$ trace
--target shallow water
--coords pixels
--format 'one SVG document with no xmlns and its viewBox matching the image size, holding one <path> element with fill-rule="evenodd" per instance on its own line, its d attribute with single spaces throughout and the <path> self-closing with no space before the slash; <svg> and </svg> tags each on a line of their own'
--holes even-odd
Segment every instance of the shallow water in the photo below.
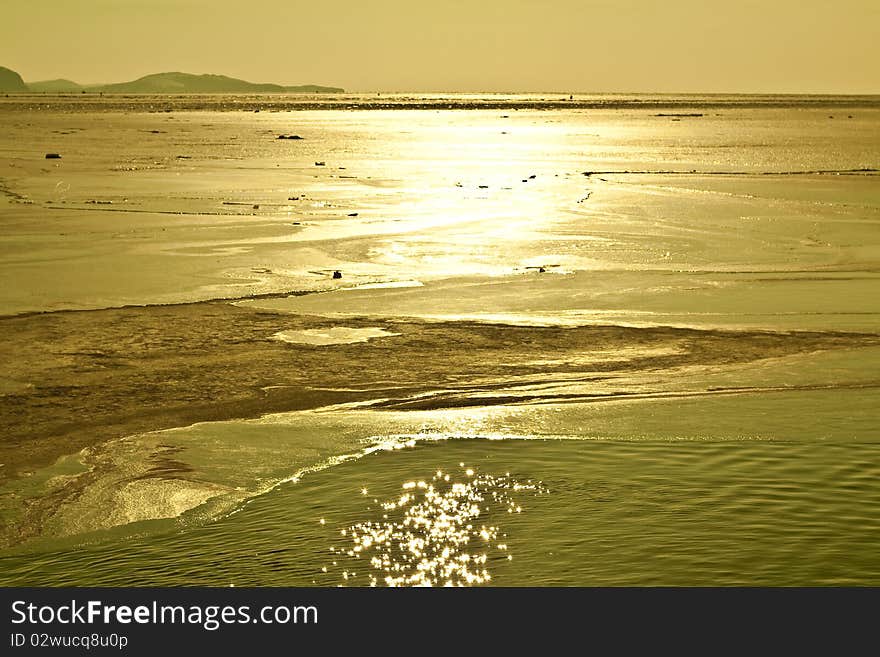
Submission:
<svg viewBox="0 0 880 657">
<path fill-rule="evenodd" d="M 876 556 L 880 541 L 880 450 L 877 442 L 824 444 L 807 441 L 662 441 L 482 440 L 447 440 L 400 450 L 383 451 L 305 476 L 299 483 L 286 483 L 217 522 L 168 534 L 3 559 L 4 583 L 127 585 L 384 585 L 400 583 L 531 585 L 848 585 L 876 585 L 880 580 Z"/>
<path fill-rule="evenodd" d="M 880 112 L 875 99 L 625 99 L 617 104 L 511 99 L 394 99 L 410 109 L 378 109 L 361 97 L 358 112 L 278 105 L 273 112 L 243 112 L 235 106 L 267 99 L 126 99 L 86 107 L 61 98 L 38 109 L 0 102 L 8 130 L 0 138 L 0 218 L 0 314 L 88 309 L 8 320 L 0 385 L 9 432 L 22 454 L 52 438 L 56 447 L 2 478 L 0 510 L 7 547 L 0 559 L 0 584 L 416 585 L 878 584 L 880 372 Z M 141 414 L 214 404 L 217 421 L 148 424 Z M 661 102 L 698 109 L 699 117 L 662 116 Z M 111 425 L 98 441 L 84 434 Z"/>
<path fill-rule="evenodd" d="M 64 111 L 51 104 L 39 112 L 5 111 L 0 157 L 9 163 L 0 177 L 5 228 L 0 250 L 0 269 L 6 281 L 28 281 L 0 288 L 0 313 L 161 303 L 283 292 L 345 289 L 365 284 L 417 281 L 443 284 L 404 290 L 402 312 L 474 313 L 456 302 L 476 282 L 527 286 L 543 266 L 549 274 L 512 307 L 501 286 L 479 296 L 481 313 L 611 312 L 613 321 L 640 321 L 639 312 L 656 313 L 655 323 L 693 323 L 689 315 L 700 311 L 728 316 L 714 322 L 736 322 L 746 303 L 727 304 L 728 297 L 745 294 L 761 305 L 751 312 L 805 314 L 789 300 L 811 298 L 817 310 L 853 316 L 852 308 L 823 308 L 841 299 L 838 277 L 870 283 L 875 272 L 880 194 L 876 170 L 880 109 L 867 101 L 835 119 L 810 104 L 716 111 L 676 122 L 647 109 L 476 111 L 301 111 L 266 113 L 204 111 L 163 114 Z M 304 310 L 349 311 L 349 298 L 300 298 Z M 303 141 L 277 140 L 277 134 L 302 133 Z M 62 152 L 62 160 L 45 161 L 45 152 Z"/>
<path fill-rule="evenodd" d="M 876 584 L 880 575 L 875 553 L 880 545 L 878 387 L 817 387 L 809 390 L 767 388 L 746 393 L 659 397 L 605 402 L 495 406 L 429 411 L 372 411 L 355 407 L 283 414 L 248 422 L 213 423 L 126 439 L 83 461 L 100 476 L 80 495 L 55 510 L 53 537 L 31 542 L 1 559 L 4 584 L 98 584 L 373 585 L 426 583 L 412 576 L 417 563 L 432 554 L 441 565 L 488 555 L 464 574 L 453 570 L 428 579 L 433 583 L 518 585 L 651 584 Z M 438 518 L 439 500 L 475 498 L 481 513 L 464 515 L 416 551 L 401 546 L 428 539 L 430 528 L 412 518 Z M 379 508 L 410 490 L 404 483 L 432 481 L 439 495 L 406 522 L 405 509 Z M 353 555 L 352 533 L 386 537 L 387 551 Z M 846 361 L 826 360 L 818 373 L 828 381 L 845 373 Z M 67 460 L 43 477 L 77 476 Z M 771 386 L 788 368 L 753 375 Z M 485 475 L 476 486 L 451 495 L 452 484 L 470 485 Z M 170 475 L 148 477 L 163 462 Z M 436 481 L 438 471 L 451 476 L 451 481 Z M 181 508 L 167 508 L 175 496 Z M 374 556 L 381 565 L 365 565 Z"/>
</svg>

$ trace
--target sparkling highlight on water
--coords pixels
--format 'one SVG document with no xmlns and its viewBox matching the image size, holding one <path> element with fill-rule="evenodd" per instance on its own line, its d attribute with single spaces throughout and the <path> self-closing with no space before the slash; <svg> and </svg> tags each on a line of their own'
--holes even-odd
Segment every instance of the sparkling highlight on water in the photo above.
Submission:
<svg viewBox="0 0 880 657">
<path fill-rule="evenodd" d="M 430 480 L 412 480 L 401 483 L 401 494 L 381 502 L 382 519 L 364 521 L 339 530 L 339 535 L 349 540 L 342 549 L 331 547 L 329 552 L 348 556 L 350 561 L 342 566 L 341 574 L 322 567 L 322 572 L 340 579 L 339 585 L 400 586 L 472 586 L 486 584 L 492 580 L 490 563 L 512 560 L 504 534 L 495 518 L 503 518 L 506 513 L 522 513 L 522 505 L 512 498 L 515 493 L 543 494 L 548 490 L 539 482 L 514 480 L 509 473 L 501 475 L 484 474 L 462 464 L 462 472 L 456 475 L 438 469 Z M 362 581 L 357 581 L 352 560 L 360 560 L 369 565 Z"/>
</svg>

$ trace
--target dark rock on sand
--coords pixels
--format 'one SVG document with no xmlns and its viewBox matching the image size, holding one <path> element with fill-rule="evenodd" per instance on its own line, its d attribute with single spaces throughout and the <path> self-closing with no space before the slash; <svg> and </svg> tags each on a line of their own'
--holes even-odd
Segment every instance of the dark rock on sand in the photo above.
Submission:
<svg viewBox="0 0 880 657">
<path fill-rule="evenodd" d="M 57 153 L 48 153 L 45 155 L 45 159 L 61 159 L 61 155 Z"/>
</svg>

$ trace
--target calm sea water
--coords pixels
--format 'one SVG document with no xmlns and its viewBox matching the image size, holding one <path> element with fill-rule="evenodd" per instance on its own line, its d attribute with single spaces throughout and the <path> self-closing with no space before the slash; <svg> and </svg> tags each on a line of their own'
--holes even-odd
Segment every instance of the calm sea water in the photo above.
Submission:
<svg viewBox="0 0 880 657">
<path fill-rule="evenodd" d="M 277 99 L 174 99 L 52 100 L 39 107 L 0 102 L 8 132 L 1 139 L 4 235 L 0 263 L 3 313 L 141 305 L 228 298 L 247 308 L 334 318 L 339 329 L 321 334 L 284 333 L 329 354 L 356 333 L 345 322 L 371 320 L 360 349 L 382 345 L 394 359 L 402 318 L 437 325 L 424 357 L 440 374 L 417 392 L 392 393 L 392 380 L 372 405 L 343 406 L 124 437 L 66 457 L 3 488 L 5 522 L 20 523 L 29 505 L 74 482 L 79 489 L 42 518 L 41 535 L 0 557 L 0 581 L 7 584 L 461 585 L 870 584 L 880 581 L 877 337 L 880 333 L 880 112 L 874 99 L 637 98 L 589 100 L 444 98 L 392 100 L 411 109 L 295 109 Z M 527 359 L 507 357 L 510 326 L 617 327 L 633 332 L 612 347 L 583 333 L 558 348 L 539 342 Z M 473 350 L 473 376 L 442 371 L 449 354 Z M 30 381 L 4 375 L 3 394 L 23 394 Z M 377 378 L 347 363 L 352 389 Z M 174 474 L 151 471 L 157 460 L 174 457 Z M 476 326 L 464 342 L 446 328 Z M 263 112 L 240 111 L 239 102 L 263 102 Z M 673 336 L 666 326 L 694 329 Z"/>
</svg>

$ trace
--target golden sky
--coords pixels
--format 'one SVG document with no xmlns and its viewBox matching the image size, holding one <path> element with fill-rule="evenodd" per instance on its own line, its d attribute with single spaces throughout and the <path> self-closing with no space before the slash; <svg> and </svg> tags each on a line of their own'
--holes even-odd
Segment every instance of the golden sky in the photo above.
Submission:
<svg viewBox="0 0 880 657">
<path fill-rule="evenodd" d="M 0 65 L 19 71 L 27 82 L 62 77 L 85 83 L 125 81 L 156 72 L 221 73 L 257 82 L 334 84 L 352 91 L 768 92 L 880 93 L 880 0 L 547 0 L 348 0 L 303 2 L 295 0 L 0 0 Z"/>
</svg>

